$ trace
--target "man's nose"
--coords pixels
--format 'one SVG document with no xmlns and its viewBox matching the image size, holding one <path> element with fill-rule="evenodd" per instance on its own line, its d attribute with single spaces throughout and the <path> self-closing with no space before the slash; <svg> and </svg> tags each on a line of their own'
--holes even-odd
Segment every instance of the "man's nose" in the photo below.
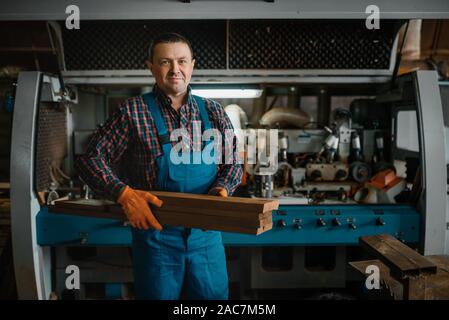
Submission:
<svg viewBox="0 0 449 320">
<path fill-rule="evenodd" d="M 174 73 L 178 73 L 180 69 L 179 70 L 179 66 L 178 62 L 174 61 L 171 65 L 171 69 L 170 71 Z"/>
</svg>

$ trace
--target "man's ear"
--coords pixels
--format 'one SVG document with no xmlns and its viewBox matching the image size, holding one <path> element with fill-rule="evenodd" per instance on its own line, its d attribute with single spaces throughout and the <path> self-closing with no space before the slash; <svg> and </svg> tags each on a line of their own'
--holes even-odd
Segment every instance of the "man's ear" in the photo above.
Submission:
<svg viewBox="0 0 449 320">
<path fill-rule="evenodd" d="M 148 68 L 151 72 L 153 75 L 153 69 L 152 71 L 153 65 L 153 64 L 150 60 L 146 60 L 146 64 Z"/>
<path fill-rule="evenodd" d="M 192 67 L 194 67 L 196 60 L 194 59 L 192 59 Z"/>
</svg>

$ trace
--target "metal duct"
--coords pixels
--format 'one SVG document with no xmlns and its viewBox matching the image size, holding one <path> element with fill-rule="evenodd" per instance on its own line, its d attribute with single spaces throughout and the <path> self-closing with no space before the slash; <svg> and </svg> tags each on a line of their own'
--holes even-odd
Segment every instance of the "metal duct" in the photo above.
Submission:
<svg viewBox="0 0 449 320">
<path fill-rule="evenodd" d="M 266 126 L 271 128 L 275 128 L 279 127 L 281 128 L 296 127 L 301 128 L 310 122 L 310 116 L 306 113 L 300 110 L 295 108 L 290 108 L 278 107 L 270 110 L 264 113 L 259 122 L 261 126 Z"/>
</svg>

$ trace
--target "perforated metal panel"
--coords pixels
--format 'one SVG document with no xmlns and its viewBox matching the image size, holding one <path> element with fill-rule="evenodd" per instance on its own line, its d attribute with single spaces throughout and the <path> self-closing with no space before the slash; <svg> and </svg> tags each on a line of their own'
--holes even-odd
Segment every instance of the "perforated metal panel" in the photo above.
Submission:
<svg viewBox="0 0 449 320">
<path fill-rule="evenodd" d="M 226 21 L 161 21 L 82 21 L 80 30 L 67 30 L 61 22 L 65 55 L 66 70 L 137 70 L 146 69 L 145 61 L 148 56 L 148 49 L 154 37 L 159 34 L 166 32 L 177 32 L 188 38 L 191 43 L 197 60 L 195 65 L 197 69 L 224 69 L 226 65 Z"/>
<path fill-rule="evenodd" d="M 194 21 L 90 21 L 82 22 L 80 30 L 67 30 L 62 26 L 66 65 L 68 71 L 83 70 L 146 70 L 144 62 L 148 54 L 148 48 L 155 35 L 169 31 L 178 32 L 190 39 L 197 59 L 196 68 L 212 70 L 223 69 L 270 69 L 274 70 L 299 69 L 362 70 L 389 70 L 391 66 L 391 55 L 396 35 L 402 22 L 390 20 L 381 21 L 380 30 L 367 30 L 364 20 L 331 21 L 326 20 L 248 20 L 214 21 L 210 20 Z"/>
<path fill-rule="evenodd" d="M 55 108 L 59 104 L 41 103 L 39 110 L 38 121 L 37 125 L 38 131 L 37 131 L 35 171 L 36 190 L 40 191 L 47 190 L 51 183 L 50 170 L 50 165 L 53 163 L 58 166 L 61 164 L 67 152 L 67 137 L 66 108 Z"/>
<path fill-rule="evenodd" d="M 269 21 L 240 21 L 230 21 L 229 50 L 229 65 L 231 69 L 389 69 L 391 52 L 399 24 L 394 21 L 382 21 L 380 30 L 368 30 L 365 25 L 365 21 L 300 21 L 296 20 L 284 21 L 275 20 Z"/>
</svg>

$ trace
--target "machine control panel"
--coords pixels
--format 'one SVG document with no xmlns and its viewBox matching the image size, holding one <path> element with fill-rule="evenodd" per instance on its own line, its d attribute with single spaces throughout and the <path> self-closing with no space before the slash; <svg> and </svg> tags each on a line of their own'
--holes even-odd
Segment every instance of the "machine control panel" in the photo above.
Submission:
<svg viewBox="0 0 449 320">
<path fill-rule="evenodd" d="M 364 236 L 383 233 L 389 234 L 405 242 L 415 243 L 419 241 L 420 214 L 412 205 L 359 205 L 323 205 L 319 206 L 303 205 L 281 205 L 279 210 L 273 212 L 273 229 L 256 237 L 248 235 L 223 232 L 223 243 L 230 245 L 357 245 L 360 236 Z"/>
</svg>

